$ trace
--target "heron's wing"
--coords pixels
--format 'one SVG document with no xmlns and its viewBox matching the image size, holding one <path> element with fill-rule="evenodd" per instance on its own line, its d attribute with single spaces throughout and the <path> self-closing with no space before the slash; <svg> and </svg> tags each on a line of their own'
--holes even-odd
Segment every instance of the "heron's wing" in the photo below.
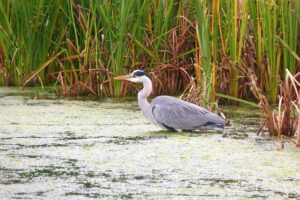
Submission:
<svg viewBox="0 0 300 200">
<path fill-rule="evenodd" d="M 218 116 L 205 109 L 190 103 L 172 97 L 166 96 L 158 97 L 152 101 L 152 112 L 157 122 L 169 129 L 173 129 L 174 130 L 178 129 L 183 130 L 193 130 L 205 125 L 206 125 L 212 121 L 212 117 L 220 118 Z"/>
</svg>

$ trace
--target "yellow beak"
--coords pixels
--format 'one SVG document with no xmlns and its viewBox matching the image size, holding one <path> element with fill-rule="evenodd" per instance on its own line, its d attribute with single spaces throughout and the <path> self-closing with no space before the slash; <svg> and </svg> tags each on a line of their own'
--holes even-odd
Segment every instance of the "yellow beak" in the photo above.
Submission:
<svg viewBox="0 0 300 200">
<path fill-rule="evenodd" d="M 130 75 L 124 75 L 120 76 L 114 77 L 115 80 L 126 80 L 130 79 Z"/>
</svg>

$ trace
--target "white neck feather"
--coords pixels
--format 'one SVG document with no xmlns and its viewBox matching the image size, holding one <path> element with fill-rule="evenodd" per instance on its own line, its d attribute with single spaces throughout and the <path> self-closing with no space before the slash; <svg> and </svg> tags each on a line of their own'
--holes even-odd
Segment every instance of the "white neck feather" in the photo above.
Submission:
<svg viewBox="0 0 300 200">
<path fill-rule="evenodd" d="M 151 80 L 147 77 L 143 78 L 143 88 L 138 94 L 138 100 L 139 106 L 144 115 L 148 118 L 150 117 L 148 116 L 151 111 L 149 110 L 150 106 L 149 101 L 148 103 L 147 97 L 151 94 L 152 90 L 152 84 Z"/>
</svg>

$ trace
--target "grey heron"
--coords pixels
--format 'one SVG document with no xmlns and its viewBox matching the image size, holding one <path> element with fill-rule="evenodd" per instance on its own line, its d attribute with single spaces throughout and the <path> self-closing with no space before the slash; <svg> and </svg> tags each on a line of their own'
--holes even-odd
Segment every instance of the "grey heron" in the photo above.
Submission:
<svg viewBox="0 0 300 200">
<path fill-rule="evenodd" d="M 125 80 L 133 82 L 138 82 L 143 84 L 143 89 L 138 92 L 138 103 L 141 110 L 145 117 L 153 123 L 160 126 L 164 129 L 174 131 L 191 131 L 196 130 L 203 127 L 215 127 L 224 128 L 225 123 L 224 119 L 223 119 L 214 113 L 209 111 L 206 109 L 196 105 L 179 99 L 171 96 L 161 96 L 155 97 L 149 104 L 147 97 L 151 94 L 152 90 L 152 82 L 149 76 L 145 71 L 141 70 L 136 70 L 131 73 L 127 75 L 118 76 L 113 79 L 118 80 Z"/>
</svg>

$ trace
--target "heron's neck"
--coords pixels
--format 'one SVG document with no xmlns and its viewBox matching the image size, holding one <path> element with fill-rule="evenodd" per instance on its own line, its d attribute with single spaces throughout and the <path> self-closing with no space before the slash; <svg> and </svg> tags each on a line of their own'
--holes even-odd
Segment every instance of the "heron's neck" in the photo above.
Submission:
<svg viewBox="0 0 300 200">
<path fill-rule="evenodd" d="M 149 102 L 147 101 L 147 97 L 151 94 L 152 90 L 152 84 L 151 80 L 147 78 L 143 82 L 143 88 L 140 92 L 139 90 L 138 97 L 138 99 L 139 105 L 142 111 L 145 111 L 143 110 L 149 107 Z"/>
</svg>

